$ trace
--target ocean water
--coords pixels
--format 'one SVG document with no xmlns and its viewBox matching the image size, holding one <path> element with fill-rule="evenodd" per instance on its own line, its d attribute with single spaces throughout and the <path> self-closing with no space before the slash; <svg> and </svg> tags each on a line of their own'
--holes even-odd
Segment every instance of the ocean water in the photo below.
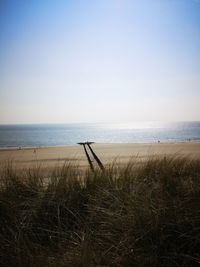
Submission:
<svg viewBox="0 0 200 267">
<path fill-rule="evenodd" d="M 189 140 L 200 140 L 200 121 L 194 122 L 176 122 L 171 123 L 149 122 L 139 122 L 124 124 L 57 124 L 23 125 L 0 125 L 0 148 L 11 147 L 24 147 L 47 146 L 53 146 L 72 145 L 82 141 L 93 141 L 99 143 L 141 143 L 158 142 L 159 139 L 162 142 L 179 142 Z"/>
</svg>

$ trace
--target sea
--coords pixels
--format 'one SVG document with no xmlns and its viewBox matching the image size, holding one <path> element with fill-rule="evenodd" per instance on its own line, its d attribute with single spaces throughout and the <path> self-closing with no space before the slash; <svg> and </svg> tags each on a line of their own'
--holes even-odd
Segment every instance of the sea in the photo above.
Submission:
<svg viewBox="0 0 200 267">
<path fill-rule="evenodd" d="M 200 121 L 188 122 L 170 122 L 166 123 L 158 122 L 140 122 L 105 124 L 101 123 L 97 124 L 96 123 L 66 124 L 46 124 L 12 125 L 0 125 L 0 149 L 20 147 L 41 147 L 56 146 L 73 145 L 79 142 L 90 141 L 101 143 L 145 143 L 168 142 L 174 142 L 193 141 L 200 140 Z"/>
</svg>

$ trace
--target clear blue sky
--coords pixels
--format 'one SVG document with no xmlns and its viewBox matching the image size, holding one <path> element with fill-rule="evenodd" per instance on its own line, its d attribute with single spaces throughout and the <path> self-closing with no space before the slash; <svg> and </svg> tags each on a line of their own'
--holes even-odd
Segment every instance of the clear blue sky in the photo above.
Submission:
<svg viewBox="0 0 200 267">
<path fill-rule="evenodd" d="M 34 0 L 30 1 L 10 0 L 0 0 L 0 123 L 34 123 L 101 122 L 160 121 L 185 120 L 200 120 L 200 0 L 194 0 L 67 0 Z"/>
</svg>

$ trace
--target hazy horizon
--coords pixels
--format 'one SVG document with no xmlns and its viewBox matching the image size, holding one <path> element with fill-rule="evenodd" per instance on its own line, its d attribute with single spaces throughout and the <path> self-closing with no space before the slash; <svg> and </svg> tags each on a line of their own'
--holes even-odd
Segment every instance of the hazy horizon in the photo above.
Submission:
<svg viewBox="0 0 200 267">
<path fill-rule="evenodd" d="M 35 0 L 28 3 L 22 0 L 9 0 L 0 2 L 0 124 L 82 123 L 127 123 L 137 121 L 200 121 L 200 4 L 200 0 L 177 0 L 169 1 L 147 0 L 137 1 L 125 0 L 95 1 L 87 0 L 83 1 L 73 0 L 43 1 Z"/>
<path fill-rule="evenodd" d="M 122 122 L 118 121 L 112 122 L 106 121 L 108 122 L 89 122 L 85 121 L 79 122 L 53 122 L 29 123 L 0 123 L 0 126 L 20 126 L 42 125 L 66 125 L 79 125 L 83 124 L 87 125 L 105 125 L 114 125 L 118 126 L 122 125 L 131 126 L 129 127 L 136 125 L 152 125 L 157 124 L 166 125 L 173 124 L 175 125 L 181 123 L 199 123 L 200 121 L 200 120 L 183 120 L 159 121 L 154 120 L 148 121 L 140 121 L 134 120 L 136 121 L 130 121 Z"/>
</svg>

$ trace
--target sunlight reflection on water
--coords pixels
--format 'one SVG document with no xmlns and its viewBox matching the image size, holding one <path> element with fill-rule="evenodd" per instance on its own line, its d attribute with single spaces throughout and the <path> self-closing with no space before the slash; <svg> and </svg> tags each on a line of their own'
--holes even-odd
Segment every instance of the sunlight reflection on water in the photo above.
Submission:
<svg viewBox="0 0 200 267">
<path fill-rule="evenodd" d="M 93 141 L 101 143 L 141 143 L 158 142 L 159 139 L 162 142 L 173 142 L 191 140 L 200 140 L 200 122 L 179 122 L 175 123 L 149 122 L 130 122 L 132 123 L 94 124 L 60 124 L 26 125 L 0 125 L 0 147 L 38 146 L 46 146 L 69 145 L 82 141 Z"/>
</svg>

